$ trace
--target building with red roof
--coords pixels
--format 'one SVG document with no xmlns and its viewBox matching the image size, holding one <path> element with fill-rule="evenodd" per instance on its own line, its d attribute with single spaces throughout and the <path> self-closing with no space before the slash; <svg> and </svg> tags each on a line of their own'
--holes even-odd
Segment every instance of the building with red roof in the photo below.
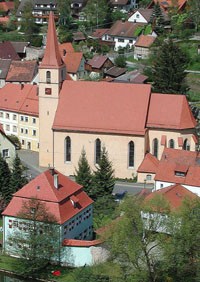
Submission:
<svg viewBox="0 0 200 282">
<path fill-rule="evenodd" d="M 176 8 L 179 13 L 184 11 L 184 10 L 186 6 L 188 1 L 186 0 L 176 0 L 178 1 L 168 0 L 163 1 L 161 0 L 152 0 L 148 7 L 149 8 L 153 8 L 156 3 L 158 3 L 163 11 L 168 13 L 171 8 Z"/>
<path fill-rule="evenodd" d="M 150 51 L 150 47 L 152 46 L 156 39 L 156 37 L 151 35 L 140 35 L 136 41 L 135 43 L 134 54 L 134 58 L 137 59 L 147 59 L 149 57 Z"/>
<path fill-rule="evenodd" d="M 92 72 L 102 74 L 109 69 L 114 66 L 113 62 L 106 56 L 102 55 L 95 55 L 93 58 L 88 60 L 85 65 L 85 69 L 89 72 Z"/>
<path fill-rule="evenodd" d="M 155 190 L 162 189 L 170 185 L 175 184 L 179 184 L 183 186 L 192 192 L 200 196 L 200 177 L 199 179 L 200 171 L 200 156 L 199 152 L 182 150 L 173 149 L 169 148 L 165 148 L 163 152 L 162 156 L 157 168 L 155 176 Z"/>
<path fill-rule="evenodd" d="M 73 175 L 79 159 L 83 146 L 85 149 L 88 161 L 92 169 L 94 169 L 98 161 L 101 149 L 104 144 L 108 152 L 109 158 L 112 161 L 116 177 L 131 178 L 137 176 L 137 170 L 148 152 L 152 154 L 155 158 L 160 159 L 164 148 L 167 147 L 179 149 L 195 150 L 196 139 L 194 137 L 194 129 L 196 125 L 186 98 L 184 95 L 157 94 L 151 93 L 151 85 L 81 81 L 69 81 L 65 80 L 65 65 L 58 47 L 54 22 L 52 12 L 49 21 L 47 40 L 47 45 L 44 58 L 39 68 L 40 78 L 39 88 L 40 128 L 40 149 L 39 154 L 41 166 L 53 166 L 66 175 Z M 54 41 L 55 45 L 51 43 Z"/>
</svg>

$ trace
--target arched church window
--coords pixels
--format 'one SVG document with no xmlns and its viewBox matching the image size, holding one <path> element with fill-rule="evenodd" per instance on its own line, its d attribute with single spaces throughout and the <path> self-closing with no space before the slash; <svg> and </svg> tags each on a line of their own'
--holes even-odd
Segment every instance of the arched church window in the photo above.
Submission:
<svg viewBox="0 0 200 282">
<path fill-rule="evenodd" d="M 154 138 L 153 141 L 152 153 L 157 159 L 158 157 L 158 139 L 156 138 Z"/>
<path fill-rule="evenodd" d="M 190 151 L 190 145 L 188 139 L 185 139 L 183 145 L 183 149 L 189 151 Z"/>
<path fill-rule="evenodd" d="M 51 83 L 51 73 L 52 72 L 48 71 L 46 73 L 46 81 L 47 83 Z"/>
<path fill-rule="evenodd" d="M 99 138 L 97 140 L 96 138 L 95 145 L 95 163 L 98 164 L 100 160 L 101 154 L 101 142 Z"/>
<path fill-rule="evenodd" d="M 169 148 L 175 148 L 175 143 L 173 139 L 170 139 L 169 142 Z"/>
<path fill-rule="evenodd" d="M 134 142 L 132 141 L 130 141 L 128 145 L 129 155 L 129 162 L 128 163 L 129 167 L 134 167 L 134 152 L 135 154 Z"/>
<path fill-rule="evenodd" d="M 71 139 L 68 135 L 65 139 L 65 160 L 66 162 L 70 162 L 71 160 Z"/>
</svg>

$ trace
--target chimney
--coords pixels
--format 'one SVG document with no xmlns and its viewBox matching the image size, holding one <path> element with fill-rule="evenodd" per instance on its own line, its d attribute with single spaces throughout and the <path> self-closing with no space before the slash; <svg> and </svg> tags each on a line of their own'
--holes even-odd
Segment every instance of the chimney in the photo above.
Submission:
<svg viewBox="0 0 200 282">
<path fill-rule="evenodd" d="M 21 91 L 24 87 L 24 84 L 22 82 L 21 85 Z"/>
<path fill-rule="evenodd" d="M 55 174 L 53 175 L 54 179 L 54 186 L 57 190 L 59 185 L 58 178 L 58 174 Z"/>
</svg>

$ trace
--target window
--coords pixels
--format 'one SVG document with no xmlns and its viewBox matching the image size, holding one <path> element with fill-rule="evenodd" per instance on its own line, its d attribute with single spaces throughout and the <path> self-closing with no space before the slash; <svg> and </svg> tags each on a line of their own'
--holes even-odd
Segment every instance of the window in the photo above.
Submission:
<svg viewBox="0 0 200 282">
<path fill-rule="evenodd" d="M 17 115 L 15 114 L 13 114 L 13 120 L 16 120 L 17 119 Z"/>
<path fill-rule="evenodd" d="M 171 139 L 169 141 L 169 148 L 174 148 L 175 146 L 174 141 L 175 140 Z"/>
<path fill-rule="evenodd" d="M 146 178 L 147 182 L 148 181 L 152 180 L 152 175 L 147 175 Z"/>
<path fill-rule="evenodd" d="M 23 146 L 25 143 L 25 142 L 22 138 L 21 142 Z"/>
<path fill-rule="evenodd" d="M 9 149 L 3 149 L 2 152 L 2 157 L 4 158 L 8 158 L 9 156 Z"/>
<path fill-rule="evenodd" d="M 136 14 L 136 18 L 140 18 L 140 15 L 138 14 Z"/>
<path fill-rule="evenodd" d="M 71 139 L 68 135 L 65 139 L 65 160 L 66 162 L 70 162 L 71 160 Z"/>
<path fill-rule="evenodd" d="M 46 73 L 46 81 L 47 83 L 51 83 L 51 73 L 52 72 L 48 71 Z"/>
<path fill-rule="evenodd" d="M 23 121 L 24 121 L 24 117 L 22 116 L 20 116 L 20 120 Z"/>
<path fill-rule="evenodd" d="M 36 130 L 33 130 L 32 133 L 33 136 L 36 136 Z"/>
<path fill-rule="evenodd" d="M 13 132 L 17 132 L 17 126 L 13 126 Z"/>
<path fill-rule="evenodd" d="M 9 131 L 10 131 L 10 125 L 6 125 L 6 130 Z"/>
<path fill-rule="evenodd" d="M 119 38 L 118 41 L 119 42 L 124 42 L 124 39 Z"/>
<path fill-rule="evenodd" d="M 95 163 L 98 164 L 99 164 L 100 159 L 101 155 L 101 143 L 100 139 L 96 139 L 95 144 Z"/>
<path fill-rule="evenodd" d="M 128 167 L 129 166 L 130 167 L 134 167 L 134 142 L 132 141 L 130 141 L 128 145 L 129 159 Z"/>
<path fill-rule="evenodd" d="M 185 138 L 183 145 L 183 149 L 189 151 L 190 151 L 190 145 L 187 138 L 186 140 Z"/>
<path fill-rule="evenodd" d="M 28 129 L 25 129 L 25 134 L 28 134 Z"/>
<path fill-rule="evenodd" d="M 32 123 L 35 124 L 36 122 L 36 118 L 32 118 Z"/>
<path fill-rule="evenodd" d="M 10 117 L 9 113 L 6 113 L 6 119 L 9 119 Z"/>
<path fill-rule="evenodd" d="M 133 43 L 133 40 L 129 40 L 129 43 Z"/>
<path fill-rule="evenodd" d="M 0 112 L 0 117 L 3 117 L 3 112 Z"/>
<path fill-rule="evenodd" d="M 26 115 L 25 120 L 25 122 L 28 122 L 28 117 Z"/>
<path fill-rule="evenodd" d="M 156 137 L 154 140 L 153 138 L 153 143 L 152 152 L 155 157 L 158 158 L 158 140 Z"/>
<path fill-rule="evenodd" d="M 20 131 L 23 135 L 24 132 L 24 129 L 22 128 L 21 127 Z"/>
</svg>

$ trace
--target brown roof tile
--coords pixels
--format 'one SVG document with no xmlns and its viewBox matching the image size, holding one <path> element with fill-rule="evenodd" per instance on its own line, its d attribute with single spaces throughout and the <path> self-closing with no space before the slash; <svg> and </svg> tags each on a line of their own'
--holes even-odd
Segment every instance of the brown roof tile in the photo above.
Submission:
<svg viewBox="0 0 200 282">
<path fill-rule="evenodd" d="M 148 48 L 153 44 L 156 39 L 156 37 L 149 35 L 140 35 L 135 44 L 135 47 L 141 47 Z"/>
<path fill-rule="evenodd" d="M 108 32 L 108 34 L 113 36 L 128 37 L 135 37 L 134 34 L 134 33 L 139 26 L 144 26 L 144 24 L 140 23 L 134 23 L 126 21 L 124 22 L 119 20 L 114 23 L 114 24 L 110 29 Z"/>
<path fill-rule="evenodd" d="M 6 82 L 31 82 L 35 76 L 38 68 L 37 61 L 12 61 L 6 78 Z"/>
<path fill-rule="evenodd" d="M 20 58 L 14 48 L 11 42 L 7 41 L 3 42 L 0 42 L 0 59 L 7 59 L 16 60 L 20 60 Z"/>
</svg>

